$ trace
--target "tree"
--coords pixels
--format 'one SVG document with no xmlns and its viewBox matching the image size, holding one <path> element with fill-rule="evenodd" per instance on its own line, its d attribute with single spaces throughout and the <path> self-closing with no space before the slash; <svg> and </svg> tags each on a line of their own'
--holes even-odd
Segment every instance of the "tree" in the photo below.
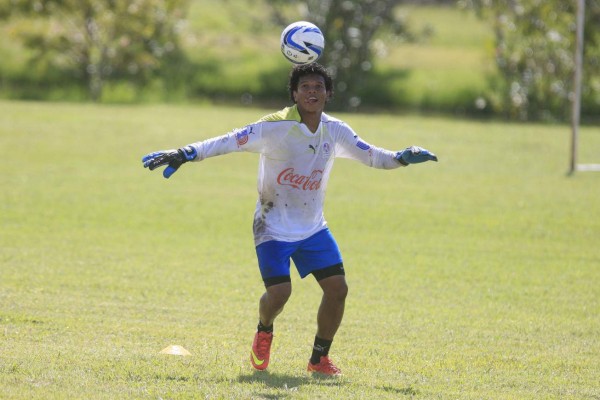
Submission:
<svg viewBox="0 0 600 400">
<path fill-rule="evenodd" d="M 490 20 L 494 28 L 496 43 L 495 57 L 500 79 L 492 82 L 492 90 L 488 95 L 493 107 L 509 117 L 523 120 L 534 119 L 565 120 L 569 117 L 570 108 L 569 103 L 572 97 L 572 76 L 574 68 L 575 28 L 575 3 L 557 0 L 465 0 L 459 4 L 473 9 L 482 17 Z M 584 58 L 583 111 L 588 114 L 597 113 L 600 105 L 600 33 L 597 28 L 600 24 L 600 3 L 590 0 L 586 10 Z"/>
<path fill-rule="evenodd" d="M 395 7 L 407 1 L 400 0 L 308 0 L 294 3 L 302 11 L 297 18 L 302 18 L 317 24 L 326 35 L 326 50 L 322 62 L 332 70 L 336 81 L 335 94 L 332 107 L 355 110 L 361 103 L 360 92 L 365 81 L 372 72 L 375 60 L 373 46 L 375 36 L 383 27 L 388 28 L 394 35 L 410 37 L 406 23 L 394 13 Z M 285 7 L 291 3 L 287 0 L 271 0 L 270 3 L 274 17 L 281 25 L 289 21 L 285 16 Z"/>
<path fill-rule="evenodd" d="M 28 24 L 18 32 L 24 44 L 34 52 L 32 64 L 47 64 L 60 73 L 82 81 L 88 87 L 90 96 L 94 100 L 100 99 L 105 83 L 112 80 L 125 79 L 139 86 L 148 83 L 160 69 L 167 55 L 177 55 L 180 51 L 178 39 L 178 31 L 185 16 L 188 0 L 137 0 L 129 1 L 107 0 L 0 0 L 0 18 L 22 18 L 36 24 Z"/>
</svg>

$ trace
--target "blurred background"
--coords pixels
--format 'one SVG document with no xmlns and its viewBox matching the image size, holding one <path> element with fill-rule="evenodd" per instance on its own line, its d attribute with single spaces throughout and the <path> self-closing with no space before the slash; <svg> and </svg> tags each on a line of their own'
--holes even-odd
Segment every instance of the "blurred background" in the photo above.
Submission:
<svg viewBox="0 0 600 400">
<path fill-rule="evenodd" d="M 572 102 L 576 20 L 576 1 L 550 0 L 469 0 L 451 1 L 347 0 L 131 0 L 0 0 L 0 97 L 7 99 L 78 101 L 108 103 L 218 103 L 249 106 L 280 106 L 288 101 L 286 85 L 290 66 L 279 53 L 279 36 L 285 25 L 301 19 L 316 23 L 326 35 L 326 52 L 321 62 L 331 69 L 336 78 L 335 97 L 329 109 L 347 111 L 431 112 L 463 116 L 562 122 L 569 120 Z M 586 0 L 582 117 L 584 122 L 598 122 L 600 105 L 600 0 Z"/>
</svg>

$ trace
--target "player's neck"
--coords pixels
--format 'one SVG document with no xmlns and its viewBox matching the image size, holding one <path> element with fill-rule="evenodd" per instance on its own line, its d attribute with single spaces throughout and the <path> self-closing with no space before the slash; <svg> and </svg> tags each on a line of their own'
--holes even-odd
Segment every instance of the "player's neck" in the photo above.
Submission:
<svg viewBox="0 0 600 400">
<path fill-rule="evenodd" d="M 301 120 L 301 122 L 305 124 L 312 133 L 316 133 L 317 130 L 321 121 L 321 116 L 322 112 L 311 112 L 303 111 L 305 112 L 300 112 Z"/>
</svg>

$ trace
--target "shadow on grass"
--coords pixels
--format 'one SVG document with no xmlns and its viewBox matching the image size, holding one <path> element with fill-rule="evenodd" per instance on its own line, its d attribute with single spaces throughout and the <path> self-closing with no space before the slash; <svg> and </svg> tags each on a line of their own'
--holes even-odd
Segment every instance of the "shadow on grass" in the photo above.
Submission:
<svg viewBox="0 0 600 400">
<path fill-rule="evenodd" d="M 300 386 L 308 384 L 317 384 L 327 386 L 336 386 L 343 382 L 343 378 L 314 375 L 299 376 L 283 374 L 271 373 L 267 371 L 253 371 L 252 373 L 240 375 L 238 378 L 238 382 L 243 383 L 262 383 L 268 387 L 273 388 L 293 391 Z"/>
<path fill-rule="evenodd" d="M 271 395 L 262 393 L 261 396 L 268 399 L 279 399 L 287 397 L 287 391 L 290 395 L 304 385 L 319 385 L 332 387 L 344 385 L 349 382 L 342 377 L 329 377 L 318 374 L 302 376 L 272 373 L 265 371 L 254 371 L 250 373 L 240 375 L 237 380 L 240 383 L 261 383 L 270 389 L 273 389 L 285 392 L 275 395 Z M 373 389 L 402 396 L 413 397 L 417 395 L 418 391 L 411 386 L 403 387 L 388 384 L 381 386 L 374 386 Z"/>
<path fill-rule="evenodd" d="M 405 387 L 403 388 L 397 387 L 390 385 L 385 385 L 383 386 L 376 386 L 375 388 L 378 390 L 384 391 L 389 393 L 393 393 L 406 396 L 410 396 L 410 397 L 418 395 L 418 391 L 411 386 Z"/>
</svg>

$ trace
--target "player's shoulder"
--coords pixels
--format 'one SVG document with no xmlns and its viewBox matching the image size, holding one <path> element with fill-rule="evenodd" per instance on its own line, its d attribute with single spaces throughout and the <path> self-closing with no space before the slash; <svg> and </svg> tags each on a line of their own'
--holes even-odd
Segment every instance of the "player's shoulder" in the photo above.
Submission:
<svg viewBox="0 0 600 400">
<path fill-rule="evenodd" d="M 321 118 L 322 122 L 328 123 L 334 125 L 347 125 L 345 122 L 340 119 L 334 117 L 326 113 L 322 113 L 322 114 Z"/>
<path fill-rule="evenodd" d="M 258 122 L 281 122 L 285 121 L 292 122 L 300 122 L 301 118 L 296 105 L 285 108 L 274 113 L 269 114 L 264 116 L 260 118 Z"/>
<path fill-rule="evenodd" d="M 345 132 L 353 133 L 352 129 L 347 123 L 340 119 L 330 116 L 329 114 L 323 113 L 321 119 L 321 120 L 328 128 L 332 132 L 342 133 Z"/>
</svg>

